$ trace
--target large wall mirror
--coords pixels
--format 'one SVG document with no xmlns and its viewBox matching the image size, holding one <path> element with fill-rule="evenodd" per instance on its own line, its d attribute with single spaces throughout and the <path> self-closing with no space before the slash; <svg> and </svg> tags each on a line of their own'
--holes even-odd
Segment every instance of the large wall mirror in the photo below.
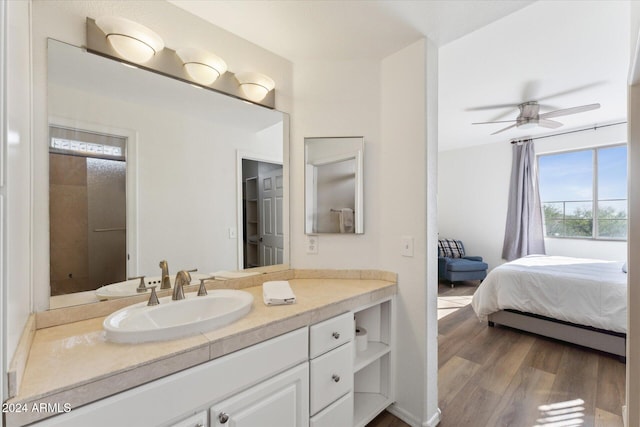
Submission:
<svg viewBox="0 0 640 427">
<path fill-rule="evenodd" d="M 364 142 L 363 137 L 333 137 L 329 138 L 305 138 L 305 234 L 331 233 L 352 234 L 364 234 L 363 189 L 363 164 Z"/>
<path fill-rule="evenodd" d="M 48 78 L 50 233 L 50 284 L 52 308 L 84 302 L 96 302 L 95 289 L 136 276 L 160 277 L 160 261 L 166 260 L 172 275 L 183 269 L 197 269 L 202 276 L 224 272 L 236 273 L 242 269 L 288 263 L 288 207 L 283 170 L 284 141 L 288 136 L 288 117 L 281 113 L 87 52 L 83 49 L 53 40 L 48 40 Z"/>
</svg>

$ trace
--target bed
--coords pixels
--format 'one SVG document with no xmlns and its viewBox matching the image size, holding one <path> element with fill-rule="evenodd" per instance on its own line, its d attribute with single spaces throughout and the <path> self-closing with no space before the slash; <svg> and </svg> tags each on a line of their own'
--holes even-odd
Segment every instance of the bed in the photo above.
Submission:
<svg viewBox="0 0 640 427">
<path fill-rule="evenodd" d="M 502 265 L 491 271 L 475 293 L 472 302 L 472 307 L 480 319 L 488 321 L 490 327 L 499 324 L 611 353 L 624 359 L 626 350 L 627 306 L 627 278 L 623 270 L 623 262 L 555 256 L 531 255 Z"/>
</svg>

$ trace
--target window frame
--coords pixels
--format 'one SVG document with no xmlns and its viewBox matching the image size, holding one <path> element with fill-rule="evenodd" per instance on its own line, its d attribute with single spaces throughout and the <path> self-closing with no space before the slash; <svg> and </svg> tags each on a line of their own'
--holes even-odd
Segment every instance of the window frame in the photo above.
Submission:
<svg viewBox="0 0 640 427">
<path fill-rule="evenodd" d="M 537 184 L 539 188 L 540 183 L 539 178 L 540 166 L 539 162 L 541 157 L 551 156 L 577 152 L 584 152 L 588 151 L 592 152 L 592 168 L 593 166 L 591 205 L 592 203 L 592 233 L 590 237 L 574 236 L 551 236 L 546 234 L 546 229 L 547 225 L 544 213 L 544 206 L 545 202 L 541 199 L 540 206 L 542 216 L 544 233 L 544 238 L 555 239 L 590 240 L 620 242 L 628 242 L 628 230 L 626 237 L 622 238 L 608 237 L 600 237 L 598 219 L 599 219 L 598 180 L 599 175 L 598 168 L 598 150 L 623 146 L 627 147 L 627 193 L 625 198 L 619 200 L 624 200 L 627 205 L 626 213 L 627 231 L 629 224 L 629 211 L 628 206 L 629 200 L 628 177 L 628 142 L 619 143 L 572 149 L 552 152 L 536 154 L 536 168 Z M 563 222 L 567 220 L 563 211 Z M 567 202 L 566 200 L 560 202 Z"/>
</svg>

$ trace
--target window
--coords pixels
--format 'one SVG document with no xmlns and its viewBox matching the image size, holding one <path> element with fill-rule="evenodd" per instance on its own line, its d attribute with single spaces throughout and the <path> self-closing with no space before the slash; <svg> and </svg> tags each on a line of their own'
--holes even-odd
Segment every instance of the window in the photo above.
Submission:
<svg viewBox="0 0 640 427">
<path fill-rule="evenodd" d="M 538 156 L 538 170 L 540 195 L 542 203 L 546 237 L 587 238 L 613 240 L 627 240 L 627 146 L 625 144 Z"/>
</svg>

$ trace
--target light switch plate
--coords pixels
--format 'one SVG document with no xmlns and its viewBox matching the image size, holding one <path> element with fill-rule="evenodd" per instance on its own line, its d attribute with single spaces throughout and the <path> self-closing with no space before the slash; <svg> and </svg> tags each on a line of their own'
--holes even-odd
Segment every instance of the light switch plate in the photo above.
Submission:
<svg viewBox="0 0 640 427">
<path fill-rule="evenodd" d="M 319 239 L 317 235 L 307 235 L 307 251 L 306 249 L 307 254 L 318 254 L 318 243 Z"/>
<path fill-rule="evenodd" d="M 237 237 L 237 233 L 236 228 L 232 227 L 228 229 L 228 233 L 229 239 L 235 239 Z"/>
<path fill-rule="evenodd" d="M 401 255 L 407 257 L 413 257 L 414 255 L 414 241 L 413 237 L 409 236 L 403 236 L 401 239 Z"/>
</svg>

